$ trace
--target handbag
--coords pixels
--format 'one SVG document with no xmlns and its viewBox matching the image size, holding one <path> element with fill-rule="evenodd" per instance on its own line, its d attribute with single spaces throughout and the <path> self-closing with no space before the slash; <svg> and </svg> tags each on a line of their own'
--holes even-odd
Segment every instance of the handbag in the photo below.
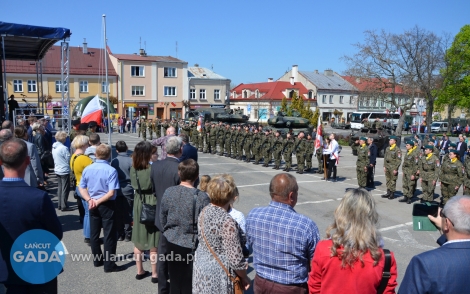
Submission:
<svg viewBox="0 0 470 294">
<path fill-rule="evenodd" d="M 220 260 L 217 255 L 209 244 L 205 236 L 203 228 L 203 225 L 201 225 L 201 233 L 205 242 L 211 253 L 225 272 L 231 281 L 232 281 L 235 294 L 242 294 L 244 291 L 242 286 L 240 277 L 237 274 L 234 278 Z M 204 213 L 204 209 L 201 213 L 201 224 L 203 223 Z"/>
<path fill-rule="evenodd" d="M 51 151 L 47 150 L 45 151 L 44 151 L 40 158 L 43 163 L 49 168 L 53 168 L 54 166 L 54 162 L 53 157 Z"/>
<path fill-rule="evenodd" d="M 142 204 L 142 208 L 140 216 L 140 222 L 141 224 L 150 225 L 154 225 L 155 221 L 156 213 L 156 205 L 152 205 L 145 203 L 143 196 L 142 197 L 140 182 L 137 174 L 137 170 L 135 170 L 137 183 L 138 185 L 139 193 Z"/>
<path fill-rule="evenodd" d="M 389 250 L 387 249 L 383 249 L 384 253 L 385 261 L 384 267 L 382 275 L 382 279 L 378 289 L 377 288 L 377 293 L 380 294 L 382 294 L 384 291 L 386 287 L 391 276 L 390 270 L 391 266 L 391 254 Z"/>
</svg>

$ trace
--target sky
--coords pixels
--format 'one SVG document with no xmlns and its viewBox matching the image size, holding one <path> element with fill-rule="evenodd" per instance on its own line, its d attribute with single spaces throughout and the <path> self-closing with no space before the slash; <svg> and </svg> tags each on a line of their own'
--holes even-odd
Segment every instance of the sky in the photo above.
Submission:
<svg viewBox="0 0 470 294">
<path fill-rule="evenodd" d="M 470 0 L 395 0 L 391 1 L 369 0 L 344 1 L 330 0 L 325 1 L 307 0 L 273 1 L 257 0 L 205 0 L 193 1 L 173 0 L 169 1 L 151 0 L 130 1 L 126 0 L 91 0 L 69 1 L 45 0 L 38 1 L 28 0 L 24 1 L 4 1 L 0 14 L 0 21 L 43 26 L 70 28 L 72 34 L 70 42 L 71 46 L 82 46 L 83 38 L 87 39 L 88 47 L 103 48 L 103 13 L 106 19 L 108 45 L 113 53 L 130 54 L 139 52 L 139 48 L 145 48 L 148 55 L 172 56 L 188 62 L 188 67 L 198 64 L 232 80 L 232 84 L 263 82 L 270 78 L 278 79 L 294 65 L 298 65 L 300 71 L 309 71 L 331 69 L 341 74 L 346 70 L 346 65 L 340 57 L 353 54 L 357 51 L 353 45 L 364 41 L 364 30 L 383 30 L 393 33 L 400 33 L 417 26 L 440 35 L 447 33 L 454 37 L 465 24 L 470 24 Z"/>
</svg>

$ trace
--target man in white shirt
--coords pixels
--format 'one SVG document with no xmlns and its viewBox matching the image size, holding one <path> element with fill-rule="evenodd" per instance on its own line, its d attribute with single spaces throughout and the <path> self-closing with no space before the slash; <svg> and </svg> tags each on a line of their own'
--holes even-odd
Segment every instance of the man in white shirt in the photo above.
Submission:
<svg viewBox="0 0 470 294">
<path fill-rule="evenodd" d="M 339 145 L 337 141 L 335 140 L 335 136 L 334 134 L 330 134 L 329 138 L 331 141 L 329 145 L 328 154 L 330 154 L 330 156 L 328 164 L 328 179 L 330 179 L 331 174 L 333 171 L 333 176 L 330 181 L 336 182 L 337 178 L 337 166 L 339 162 Z"/>
</svg>

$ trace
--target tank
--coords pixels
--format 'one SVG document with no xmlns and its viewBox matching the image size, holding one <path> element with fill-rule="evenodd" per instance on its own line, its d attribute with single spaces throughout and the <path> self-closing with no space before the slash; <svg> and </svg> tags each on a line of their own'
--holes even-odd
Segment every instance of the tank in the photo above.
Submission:
<svg viewBox="0 0 470 294">
<path fill-rule="evenodd" d="M 235 113 L 231 113 L 222 108 L 199 108 L 194 110 L 188 111 L 186 114 L 186 120 L 191 120 L 196 119 L 200 116 L 202 116 L 205 122 L 219 121 L 230 124 L 238 123 L 245 123 L 248 121 L 248 117 L 246 115 Z"/>
<path fill-rule="evenodd" d="M 312 128 L 308 119 L 302 118 L 298 112 L 294 112 L 292 116 L 288 116 L 283 112 L 278 112 L 278 115 L 269 119 L 268 120 L 268 124 L 272 130 L 276 131 L 279 130 L 284 137 L 290 130 L 296 135 L 302 131 L 307 134 L 312 132 Z"/>
<path fill-rule="evenodd" d="M 383 158 L 385 153 L 386 148 L 389 146 L 389 137 L 394 134 L 393 128 L 385 127 L 381 130 L 373 129 L 367 129 L 363 128 L 358 131 L 354 132 L 354 131 L 350 134 L 349 147 L 356 143 L 354 142 L 361 137 L 370 137 L 374 139 L 374 143 L 377 147 L 377 156 Z M 398 137 L 397 144 L 399 147 L 401 142 L 401 137 Z M 357 151 L 352 148 L 352 154 L 357 156 Z"/>
<path fill-rule="evenodd" d="M 82 99 L 77 103 L 73 109 L 72 116 L 77 118 L 81 117 L 83 111 L 87 105 L 95 96 L 89 96 Z M 104 98 L 100 97 L 99 101 L 101 107 L 103 111 L 103 115 L 107 117 L 107 103 L 106 98 Z M 116 113 L 116 111 L 113 106 L 111 102 L 110 102 L 109 106 L 110 114 Z"/>
</svg>

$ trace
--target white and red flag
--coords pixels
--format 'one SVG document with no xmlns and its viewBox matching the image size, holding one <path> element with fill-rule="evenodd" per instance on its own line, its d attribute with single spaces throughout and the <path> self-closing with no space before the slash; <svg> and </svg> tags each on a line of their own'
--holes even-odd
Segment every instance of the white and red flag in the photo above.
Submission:
<svg viewBox="0 0 470 294">
<path fill-rule="evenodd" d="M 81 123 L 84 123 L 93 121 L 97 122 L 98 125 L 101 125 L 102 119 L 102 109 L 99 101 L 99 97 L 97 94 L 95 97 L 90 100 L 83 111 L 81 118 Z"/>
<path fill-rule="evenodd" d="M 202 118 L 203 120 L 202 116 L 199 116 L 197 126 L 197 130 L 198 132 L 202 132 L 202 123 L 203 125 Z"/>
<path fill-rule="evenodd" d="M 317 129 L 315 143 L 315 154 L 317 150 L 323 146 L 323 134 L 321 122 L 320 117 L 319 115 L 318 120 Z"/>
</svg>

